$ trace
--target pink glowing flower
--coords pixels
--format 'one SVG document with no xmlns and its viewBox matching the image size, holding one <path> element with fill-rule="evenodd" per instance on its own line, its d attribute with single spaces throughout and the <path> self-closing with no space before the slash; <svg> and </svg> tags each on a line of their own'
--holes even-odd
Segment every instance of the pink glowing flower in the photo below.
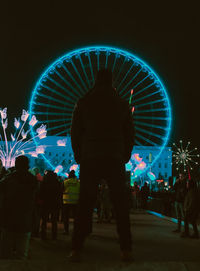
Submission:
<svg viewBox="0 0 200 271">
<path fill-rule="evenodd" d="M 58 140 L 57 143 L 58 146 L 66 146 L 67 139 L 62 139 L 64 140 Z"/>
<path fill-rule="evenodd" d="M 55 169 L 54 172 L 58 174 L 59 173 L 63 170 L 63 166 L 62 165 L 58 165 Z"/>
<path fill-rule="evenodd" d="M 18 129 L 20 125 L 20 123 L 19 119 L 16 119 L 15 117 L 14 122 L 14 126 Z"/>
<path fill-rule="evenodd" d="M 27 137 L 27 133 L 29 132 L 25 132 L 23 129 L 21 134 L 23 139 L 26 139 Z"/>
<path fill-rule="evenodd" d="M 2 120 L 7 118 L 7 108 L 4 108 L 2 111 L 0 108 L 0 112 Z"/>
<path fill-rule="evenodd" d="M 27 118 L 28 120 L 29 115 L 28 111 L 27 111 L 23 109 L 22 113 L 21 118 L 22 121 L 26 122 Z"/>
<path fill-rule="evenodd" d="M 15 137 L 11 134 L 11 137 L 12 141 L 15 141 Z"/>
<path fill-rule="evenodd" d="M 2 125 L 3 129 L 6 129 L 8 125 L 8 121 L 7 118 L 3 124 L 3 120 L 2 122 Z"/>
<path fill-rule="evenodd" d="M 46 125 L 42 124 L 39 128 L 37 128 L 36 132 L 38 133 L 38 137 L 41 139 L 46 137 L 47 132 L 46 129 Z"/>
<path fill-rule="evenodd" d="M 36 149 L 36 153 L 39 154 L 44 154 L 45 150 L 44 146 L 38 146 Z"/>
<path fill-rule="evenodd" d="M 70 172 L 72 170 L 76 171 L 78 169 L 78 165 L 76 164 L 72 165 L 70 168 Z"/>
<path fill-rule="evenodd" d="M 38 121 L 35 116 L 34 114 L 29 122 L 29 125 L 32 126 L 34 126 Z"/>
</svg>

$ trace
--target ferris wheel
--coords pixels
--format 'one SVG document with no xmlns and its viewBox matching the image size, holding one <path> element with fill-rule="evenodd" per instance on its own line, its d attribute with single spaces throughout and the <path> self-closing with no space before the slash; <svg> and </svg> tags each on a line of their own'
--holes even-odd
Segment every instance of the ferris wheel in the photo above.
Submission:
<svg viewBox="0 0 200 271">
<path fill-rule="evenodd" d="M 147 146 L 152 146 L 157 149 L 157 153 L 150 166 L 157 160 L 167 143 L 171 128 L 171 108 L 167 92 L 162 82 L 154 70 L 142 60 L 131 53 L 118 48 L 103 46 L 93 46 L 78 49 L 67 53 L 53 62 L 41 75 L 34 88 L 31 95 L 29 110 L 30 116 L 35 115 L 39 121 L 47 125 L 48 135 L 61 136 L 65 136 L 70 133 L 70 129 L 73 110 L 76 103 L 83 96 L 93 87 L 97 71 L 102 68 L 109 68 L 113 73 L 113 85 L 123 99 L 127 100 L 133 110 L 135 127 L 136 132 L 135 141 L 136 145 Z M 35 131 L 31 127 L 34 138 Z"/>
</svg>

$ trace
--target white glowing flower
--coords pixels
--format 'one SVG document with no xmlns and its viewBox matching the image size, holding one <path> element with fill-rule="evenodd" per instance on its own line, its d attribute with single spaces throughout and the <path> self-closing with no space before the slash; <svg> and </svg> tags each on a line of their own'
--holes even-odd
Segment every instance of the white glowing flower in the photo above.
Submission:
<svg viewBox="0 0 200 271">
<path fill-rule="evenodd" d="M 36 115 L 33 115 L 29 123 L 30 126 L 34 126 L 38 121 L 35 116 Z"/>
<path fill-rule="evenodd" d="M 2 109 L 4 110 L 0 110 L 0 112 L 2 120 L 7 118 L 7 108 Z"/>
<path fill-rule="evenodd" d="M 33 152 L 29 152 L 29 154 L 33 157 L 38 157 L 38 155 L 34 150 Z"/>
<path fill-rule="evenodd" d="M 11 137 L 12 141 L 15 141 L 15 137 L 11 134 Z"/>
<path fill-rule="evenodd" d="M 23 139 L 26 139 L 27 137 L 28 132 L 26 132 L 23 130 L 21 134 Z"/>
<path fill-rule="evenodd" d="M 78 169 L 78 165 L 76 164 L 72 165 L 70 168 L 70 172 L 72 170 L 76 171 Z"/>
<path fill-rule="evenodd" d="M 58 146 L 66 146 L 67 139 L 62 139 L 64 140 L 58 140 L 57 143 Z"/>
<path fill-rule="evenodd" d="M 57 173 L 61 172 L 63 170 L 63 166 L 62 165 L 58 165 L 55 169 L 54 172 Z"/>
<path fill-rule="evenodd" d="M 20 123 L 19 119 L 16 119 L 15 117 L 14 122 L 14 126 L 18 129 L 20 125 Z"/>
<path fill-rule="evenodd" d="M 27 111 L 23 109 L 21 117 L 21 120 L 25 122 L 29 116 L 29 115 L 28 111 Z"/>
<path fill-rule="evenodd" d="M 36 149 L 36 153 L 39 154 L 44 154 L 45 149 L 44 146 L 38 146 Z"/>
<path fill-rule="evenodd" d="M 39 128 L 36 129 L 38 130 L 36 130 L 38 134 L 38 136 L 40 139 L 45 138 L 47 133 L 46 129 L 46 125 L 42 124 Z"/>
<path fill-rule="evenodd" d="M 4 123 L 2 123 L 3 128 L 6 129 L 8 125 L 8 120 L 6 119 Z"/>
</svg>

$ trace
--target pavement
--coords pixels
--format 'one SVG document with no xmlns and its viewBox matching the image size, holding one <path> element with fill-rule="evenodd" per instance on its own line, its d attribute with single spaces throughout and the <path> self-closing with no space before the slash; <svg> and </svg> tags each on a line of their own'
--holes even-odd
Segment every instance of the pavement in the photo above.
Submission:
<svg viewBox="0 0 200 271">
<path fill-rule="evenodd" d="M 131 263 L 122 263 L 120 259 L 120 253 L 118 240 L 116 232 L 116 226 L 114 221 L 110 224 L 105 223 L 99 224 L 94 221 L 93 226 L 93 232 L 87 240 L 85 246 L 82 257 L 82 262 L 78 263 L 70 263 L 67 258 L 70 252 L 71 244 L 71 235 L 67 236 L 63 235 L 63 224 L 59 222 L 58 240 L 50 240 L 50 225 L 48 225 L 49 240 L 43 241 L 38 238 L 32 238 L 30 246 L 30 255 L 29 259 L 25 261 L 9 260 L 0 260 L 0 271 L 64 271 L 94 271 L 117 271 L 121 270 L 126 271 L 153 271 L 200 271 L 200 239 L 180 238 L 179 234 L 172 233 L 172 230 L 176 228 L 175 222 L 165 218 L 160 217 L 154 214 L 147 213 L 143 211 L 138 211 L 131 214 L 131 226 L 133 238 L 133 253 L 134 261 Z M 70 228 L 72 232 L 72 222 Z"/>
</svg>

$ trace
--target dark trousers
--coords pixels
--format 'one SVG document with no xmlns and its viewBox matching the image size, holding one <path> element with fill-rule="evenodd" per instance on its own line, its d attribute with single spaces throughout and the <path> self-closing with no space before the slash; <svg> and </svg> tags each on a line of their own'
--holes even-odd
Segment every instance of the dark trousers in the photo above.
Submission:
<svg viewBox="0 0 200 271">
<path fill-rule="evenodd" d="M 63 207 L 63 215 L 64 229 L 67 234 L 69 231 L 69 219 L 71 216 L 74 220 L 75 218 L 75 217 L 77 209 L 77 204 L 64 204 Z"/>
<path fill-rule="evenodd" d="M 72 240 L 72 249 L 79 250 L 82 248 L 85 239 L 92 229 L 92 217 L 94 205 L 95 205 L 98 188 L 98 184 L 100 183 L 101 179 L 105 179 L 107 182 L 109 187 L 111 200 L 115 211 L 115 215 L 117 226 L 117 230 L 119 237 L 120 246 L 121 250 L 131 250 L 131 235 L 130 226 L 129 211 L 127 191 L 126 183 L 125 170 L 125 165 L 121 161 L 114 159 L 107 159 L 98 159 L 84 160 L 80 165 L 80 191 L 78 208 L 77 212 L 77 216 L 75 220 L 75 226 L 73 235 Z"/>
<path fill-rule="evenodd" d="M 42 211 L 42 217 L 41 232 L 41 236 L 42 238 L 46 238 L 47 222 L 49 219 L 49 215 L 51 216 L 52 230 L 52 237 L 55 238 L 57 237 L 57 211 L 58 213 L 57 209 L 55 209 L 43 208 Z"/>
<path fill-rule="evenodd" d="M 189 222 L 191 223 L 193 227 L 194 235 L 199 236 L 197 224 L 197 220 L 198 216 L 195 216 L 191 218 L 189 214 L 185 214 L 184 221 L 184 229 L 186 234 L 189 234 Z"/>
</svg>

